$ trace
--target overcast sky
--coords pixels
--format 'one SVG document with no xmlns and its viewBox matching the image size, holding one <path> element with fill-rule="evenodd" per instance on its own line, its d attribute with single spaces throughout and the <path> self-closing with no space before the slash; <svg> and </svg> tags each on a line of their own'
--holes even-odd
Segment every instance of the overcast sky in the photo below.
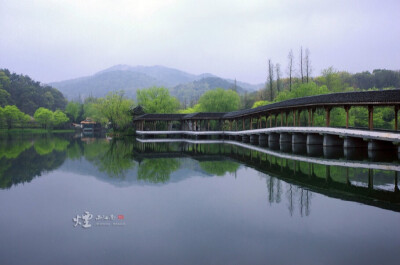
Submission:
<svg viewBox="0 0 400 265">
<path fill-rule="evenodd" d="M 141 0 L 0 0 L 0 68 L 7 68 L 14 72 L 26 74 L 41 82 L 58 81 L 93 74 L 98 71 L 116 64 L 143 65 L 163 65 L 196 74 L 207 72 L 223 77 L 254 83 L 264 82 L 266 78 L 268 57 L 275 63 L 280 63 L 285 73 L 288 53 L 293 48 L 297 66 L 300 46 L 310 49 L 313 75 L 319 75 L 322 69 L 332 66 L 337 69 L 353 72 L 382 68 L 400 70 L 400 0 L 394 0 L 326 0 L 262 0 L 258 1 L 246 0 Z"/>
</svg>

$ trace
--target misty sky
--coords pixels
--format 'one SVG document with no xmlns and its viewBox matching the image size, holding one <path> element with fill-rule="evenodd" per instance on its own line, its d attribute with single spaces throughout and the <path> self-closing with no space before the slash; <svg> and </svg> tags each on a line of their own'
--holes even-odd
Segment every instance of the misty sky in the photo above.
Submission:
<svg viewBox="0 0 400 265">
<path fill-rule="evenodd" d="M 262 0 L 258 1 L 246 0 L 145 0 L 141 1 L 115 0 L 0 0 L 0 68 L 7 68 L 14 72 L 26 74 L 41 82 L 58 81 L 88 75 L 117 64 L 142 65 L 160 65 L 176 68 L 196 74 L 207 72 L 223 77 L 254 83 L 264 82 L 267 76 L 267 60 L 281 64 L 281 68 L 286 72 L 288 52 L 293 49 L 297 65 L 300 45 L 310 50 L 313 70 L 313 75 L 319 75 L 322 69 L 333 66 L 337 69 L 353 72 L 382 68 L 400 70 L 400 0 L 394 0 L 353 0 L 307 0 Z"/>
</svg>

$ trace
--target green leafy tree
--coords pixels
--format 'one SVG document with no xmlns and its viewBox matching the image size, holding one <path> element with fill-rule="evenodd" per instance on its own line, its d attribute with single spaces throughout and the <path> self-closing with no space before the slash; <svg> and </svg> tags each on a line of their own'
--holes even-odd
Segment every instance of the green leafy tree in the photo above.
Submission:
<svg viewBox="0 0 400 265">
<path fill-rule="evenodd" d="M 104 125 L 108 124 L 108 119 L 101 113 L 100 104 L 100 99 L 90 97 L 86 99 L 83 105 L 83 115 L 82 119 L 84 119 L 89 118 Z"/>
<path fill-rule="evenodd" d="M 258 101 L 254 102 L 254 103 L 252 107 L 253 108 L 255 108 L 266 105 L 271 104 L 272 102 L 264 100 L 262 100 Z"/>
<path fill-rule="evenodd" d="M 10 100 L 10 95 L 6 90 L 2 89 L 1 88 L 1 83 L 0 85 L 0 106 L 4 106 L 8 104 Z"/>
<path fill-rule="evenodd" d="M 230 90 L 225 90 L 221 88 L 216 88 L 218 89 L 208 91 L 203 94 L 200 98 L 198 103 L 200 104 L 200 110 L 206 112 L 226 112 L 231 111 L 238 110 L 240 106 L 240 98 L 237 92 Z"/>
<path fill-rule="evenodd" d="M 67 105 L 65 111 L 66 114 L 70 117 L 73 122 L 80 122 L 83 110 L 82 104 L 78 102 L 70 101 Z"/>
<path fill-rule="evenodd" d="M 130 110 L 134 103 L 132 100 L 124 98 L 124 94 L 123 90 L 118 92 L 113 92 L 109 93 L 106 97 L 98 100 L 98 107 L 101 114 L 103 116 L 111 123 L 111 127 L 115 130 L 122 130 L 126 128 L 129 124 L 131 122 L 132 118 L 130 114 Z"/>
<path fill-rule="evenodd" d="M 0 128 L 2 128 L 5 124 L 4 110 L 0 105 Z"/>
<path fill-rule="evenodd" d="M 33 115 L 36 109 L 40 107 L 44 107 L 53 111 L 57 109 L 64 109 L 67 102 L 61 92 L 54 88 L 49 86 L 43 86 L 38 82 L 33 80 L 28 76 L 20 75 L 13 73 L 6 69 L 0 69 L 0 89 L 2 89 L 8 93 L 8 95 L 0 92 L 0 101 L 4 101 L 5 96 L 8 105 L 16 105 L 21 111 L 30 115 Z"/>
<path fill-rule="evenodd" d="M 54 126 L 59 126 L 64 124 L 69 121 L 69 119 L 65 113 L 64 113 L 60 110 L 56 110 L 53 114 L 53 122 Z"/>
<path fill-rule="evenodd" d="M 26 118 L 25 114 L 19 110 L 17 106 L 13 105 L 8 105 L 3 108 L 3 116 L 8 128 L 9 129 L 13 128 L 16 123 L 20 122 Z"/>
<path fill-rule="evenodd" d="M 34 114 L 34 119 L 38 122 L 46 129 L 48 129 L 53 123 L 54 116 L 52 111 L 42 107 L 38 108 Z"/>
<path fill-rule="evenodd" d="M 318 86 L 316 83 L 312 82 L 308 82 L 310 83 L 305 83 L 296 85 L 291 91 L 284 91 L 278 94 L 276 98 L 277 102 L 291 99 L 309 96 L 324 94 L 330 93 L 330 92 L 326 86 Z"/>
<path fill-rule="evenodd" d="M 175 113 L 178 109 L 180 105 L 179 101 L 176 97 L 171 96 L 168 89 L 163 87 L 152 87 L 147 89 L 141 89 L 137 90 L 137 95 L 138 105 L 141 105 L 146 113 Z"/>
</svg>

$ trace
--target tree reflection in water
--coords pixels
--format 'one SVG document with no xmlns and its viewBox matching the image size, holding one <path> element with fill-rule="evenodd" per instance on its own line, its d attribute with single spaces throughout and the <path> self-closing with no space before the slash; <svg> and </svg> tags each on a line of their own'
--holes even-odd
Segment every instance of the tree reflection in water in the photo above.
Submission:
<svg viewBox="0 0 400 265">
<path fill-rule="evenodd" d="M 169 181 L 171 173 L 178 170 L 180 168 L 181 164 L 179 160 L 174 158 L 155 158 L 153 159 L 145 159 L 140 163 L 138 171 L 138 179 L 147 181 L 153 183 L 165 183 Z"/>
<path fill-rule="evenodd" d="M 219 161 L 201 161 L 200 164 L 201 169 L 202 169 L 206 172 L 212 175 L 220 176 L 224 176 L 227 173 L 235 173 L 241 165 L 239 163 L 227 160 L 221 160 Z"/>
<path fill-rule="evenodd" d="M 50 135 L 20 135 L 14 136 L 9 135 L 1 137 L 0 142 L 0 188 L 4 190 L 20 183 L 30 182 L 34 178 L 41 175 L 43 172 L 47 172 L 56 169 L 62 165 L 66 158 L 65 150 L 67 149 L 69 143 L 70 142 L 62 138 L 49 136 Z"/>
<path fill-rule="evenodd" d="M 135 167 L 136 163 L 132 158 L 132 154 L 133 142 L 131 141 L 113 140 L 109 141 L 105 139 L 96 139 L 95 141 L 84 144 L 84 157 L 90 162 L 97 166 L 98 170 L 107 173 L 108 177 L 124 179 L 128 170 Z M 76 155 L 76 151 L 71 153 L 75 156 Z"/>
</svg>

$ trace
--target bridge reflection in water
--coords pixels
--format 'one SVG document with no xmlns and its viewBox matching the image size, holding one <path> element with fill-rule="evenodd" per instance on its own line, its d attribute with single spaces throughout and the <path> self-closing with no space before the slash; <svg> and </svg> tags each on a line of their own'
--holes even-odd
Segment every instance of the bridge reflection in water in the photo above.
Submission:
<svg viewBox="0 0 400 265">
<path fill-rule="evenodd" d="M 331 197 L 400 212 L 400 196 L 398 184 L 398 174 L 400 167 L 397 157 L 393 158 L 391 154 L 378 160 L 376 155 L 369 155 L 374 158 L 365 160 L 368 155 L 367 149 L 359 149 L 355 152 L 349 152 L 345 154 L 343 148 L 334 148 L 319 146 L 295 145 L 282 144 L 265 148 L 233 141 L 211 140 L 167 139 L 137 139 L 132 156 L 139 161 L 148 158 L 175 158 L 188 157 L 202 161 L 217 161 L 226 160 L 237 161 L 266 175 L 270 202 L 280 201 L 280 179 L 290 184 L 286 191 L 289 204 L 289 211 L 293 212 L 293 187 L 301 187 L 299 198 L 301 213 L 308 215 L 312 191 Z"/>
</svg>

